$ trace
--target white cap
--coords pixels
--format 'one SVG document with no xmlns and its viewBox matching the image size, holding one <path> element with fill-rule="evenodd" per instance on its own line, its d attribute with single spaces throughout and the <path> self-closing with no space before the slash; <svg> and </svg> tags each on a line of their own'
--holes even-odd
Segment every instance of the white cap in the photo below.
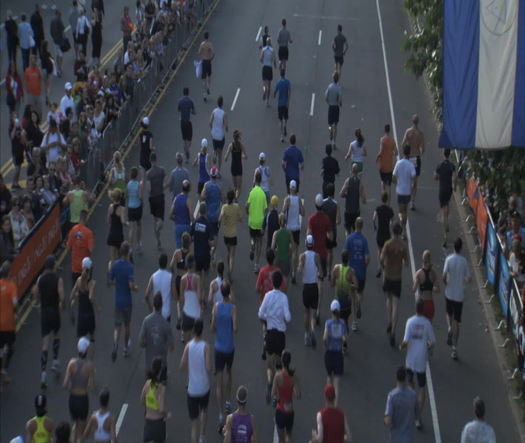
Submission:
<svg viewBox="0 0 525 443">
<path fill-rule="evenodd" d="M 77 348 L 79 353 L 83 354 L 86 353 L 90 345 L 90 340 L 86 337 L 81 337 L 78 341 Z"/>
<path fill-rule="evenodd" d="M 338 300 L 334 299 L 332 301 L 330 305 L 330 309 L 332 312 L 336 311 L 340 311 L 340 304 Z"/>
<path fill-rule="evenodd" d="M 306 236 L 306 244 L 309 245 L 313 245 L 314 243 L 314 239 L 312 235 L 310 234 Z"/>
<path fill-rule="evenodd" d="M 65 90 L 71 90 L 72 88 L 72 84 L 70 82 L 66 82 L 65 85 Z"/>
<path fill-rule="evenodd" d="M 289 186 L 291 189 L 295 189 L 297 188 L 297 184 L 295 180 L 291 180 L 289 184 Z"/>
<path fill-rule="evenodd" d="M 262 151 L 259 155 L 259 159 L 261 160 L 265 160 L 266 158 L 266 154 L 263 152 Z"/>
<path fill-rule="evenodd" d="M 150 124 L 150 121 L 148 117 L 147 116 L 142 119 L 142 123 L 147 126 L 148 125 Z"/>
<path fill-rule="evenodd" d="M 208 147 L 208 140 L 205 138 L 204 137 L 201 141 L 201 147 Z"/>
<path fill-rule="evenodd" d="M 85 257 L 84 259 L 83 257 L 82 263 L 81 265 L 82 269 L 91 269 L 92 267 L 92 261 L 90 257 Z"/>
<path fill-rule="evenodd" d="M 322 194 L 317 194 L 315 198 L 315 206 L 319 208 L 323 206 L 323 198 Z"/>
<path fill-rule="evenodd" d="M 22 436 L 18 436 L 10 440 L 10 443 L 24 443 L 24 440 Z"/>
<path fill-rule="evenodd" d="M 104 92 L 101 88 L 97 93 L 97 95 L 102 96 L 104 96 Z"/>
</svg>

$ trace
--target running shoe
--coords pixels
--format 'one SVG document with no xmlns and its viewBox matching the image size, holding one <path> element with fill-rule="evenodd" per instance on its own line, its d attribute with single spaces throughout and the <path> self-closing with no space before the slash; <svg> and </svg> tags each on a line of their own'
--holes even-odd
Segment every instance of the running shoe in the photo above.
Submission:
<svg viewBox="0 0 525 443">
<path fill-rule="evenodd" d="M 115 345 L 114 344 L 113 349 L 111 354 L 111 358 L 112 362 L 115 362 L 117 357 L 117 346 Z"/>
<path fill-rule="evenodd" d="M 51 369 L 54 373 L 58 373 L 60 368 L 59 361 L 56 359 L 54 359 L 52 364 Z"/>
<path fill-rule="evenodd" d="M 457 360 L 458 358 L 457 350 L 455 348 L 452 350 L 451 357 L 453 360 Z"/>
<path fill-rule="evenodd" d="M 254 259 L 254 249 L 253 244 L 250 249 L 250 253 L 249 256 L 251 261 L 255 260 Z"/>
<path fill-rule="evenodd" d="M 357 321 L 353 321 L 352 324 L 352 330 L 353 332 L 357 332 L 359 328 L 358 326 L 358 322 Z"/>
<path fill-rule="evenodd" d="M 415 427 L 419 430 L 421 430 L 423 427 L 421 420 L 416 419 L 415 422 Z"/>
<path fill-rule="evenodd" d="M 361 306 L 359 305 L 357 309 L 356 316 L 359 320 L 361 317 Z"/>
<path fill-rule="evenodd" d="M 387 327 L 386 332 L 388 334 L 390 334 L 392 330 L 392 325 L 390 322 Z"/>
<path fill-rule="evenodd" d="M 287 134 L 287 129 L 288 128 L 284 127 L 284 135 L 286 138 Z"/>
<path fill-rule="evenodd" d="M 391 333 L 390 336 L 390 340 L 389 338 L 390 344 L 390 346 L 393 348 L 395 348 L 396 341 L 395 338 L 395 334 Z"/>
</svg>

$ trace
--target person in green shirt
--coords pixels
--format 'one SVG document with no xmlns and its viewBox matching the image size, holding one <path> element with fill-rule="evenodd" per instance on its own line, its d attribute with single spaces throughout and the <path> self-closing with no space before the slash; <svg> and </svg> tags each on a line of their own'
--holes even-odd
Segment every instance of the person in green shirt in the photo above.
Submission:
<svg viewBox="0 0 525 443">
<path fill-rule="evenodd" d="M 246 205 L 246 211 L 248 215 L 248 224 L 250 232 L 251 245 L 250 252 L 250 261 L 255 259 L 254 268 L 254 272 L 258 274 L 259 268 L 259 264 L 261 252 L 262 238 L 264 232 L 263 225 L 267 209 L 267 200 L 265 192 L 261 187 L 261 175 L 259 171 L 255 175 L 255 183 L 249 195 Z"/>
<path fill-rule="evenodd" d="M 279 216 L 279 222 L 280 228 L 273 234 L 272 247 L 276 254 L 276 266 L 278 266 L 285 277 L 288 278 L 290 273 L 290 263 L 292 243 L 292 235 L 290 231 L 286 229 L 285 225 L 286 223 L 286 217 L 282 212 Z"/>
</svg>

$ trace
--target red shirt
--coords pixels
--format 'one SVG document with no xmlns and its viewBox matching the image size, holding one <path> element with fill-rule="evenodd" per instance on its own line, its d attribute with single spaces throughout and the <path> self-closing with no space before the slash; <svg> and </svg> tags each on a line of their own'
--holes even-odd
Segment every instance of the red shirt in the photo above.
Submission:
<svg viewBox="0 0 525 443">
<path fill-rule="evenodd" d="M 320 411 L 323 425 L 323 443 L 343 443 L 344 439 L 345 429 L 344 418 L 344 414 L 342 410 L 338 408 L 329 407 L 325 407 Z"/>
<path fill-rule="evenodd" d="M 261 304 L 266 293 L 273 290 L 272 275 L 274 271 L 279 270 L 278 266 L 271 265 L 267 265 L 259 270 L 259 272 L 256 283 L 256 287 L 259 293 L 259 301 Z M 286 287 L 286 282 L 283 275 L 283 281 L 279 289 L 285 293 Z"/>
<path fill-rule="evenodd" d="M 72 273 L 82 273 L 82 260 L 86 257 L 90 257 L 94 246 L 93 239 L 93 233 L 88 227 L 82 224 L 76 224 L 71 230 L 68 237 L 67 246 L 71 251 L 72 257 Z"/>
<path fill-rule="evenodd" d="M 328 216 L 322 211 L 318 210 L 308 218 L 308 231 L 312 234 L 314 241 L 313 250 L 319 254 L 322 260 L 327 258 L 327 234 L 332 232 L 332 228 L 330 220 Z"/>
</svg>

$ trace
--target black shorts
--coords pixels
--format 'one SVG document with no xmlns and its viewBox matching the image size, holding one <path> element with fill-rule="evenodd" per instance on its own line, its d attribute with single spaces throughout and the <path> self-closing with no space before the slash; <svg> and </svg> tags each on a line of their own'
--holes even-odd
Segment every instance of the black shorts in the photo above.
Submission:
<svg viewBox="0 0 525 443">
<path fill-rule="evenodd" d="M 361 293 L 363 292 L 365 287 L 366 281 L 365 279 L 361 279 L 357 278 L 358 284 L 357 292 Z"/>
<path fill-rule="evenodd" d="M 318 283 L 304 283 L 303 286 L 302 299 L 303 297 L 303 306 L 307 309 L 317 310 L 319 300 Z"/>
<path fill-rule="evenodd" d="M 41 332 L 43 337 L 47 336 L 52 332 L 56 335 L 60 330 L 61 324 L 61 320 L 59 310 L 54 308 L 43 308 L 41 314 Z"/>
<path fill-rule="evenodd" d="M 132 208 L 128 207 L 127 209 L 128 215 L 128 220 L 129 222 L 133 222 L 140 221 L 142 218 L 142 205 L 136 208 Z"/>
<path fill-rule="evenodd" d="M 284 277 L 288 277 L 290 274 L 291 269 L 291 265 L 290 258 L 289 258 L 285 260 L 275 259 L 275 264 L 281 271 Z"/>
<path fill-rule="evenodd" d="M 95 319 L 94 315 L 79 315 L 77 322 L 77 338 L 88 336 L 93 336 L 95 331 Z"/>
<path fill-rule="evenodd" d="M 219 351 L 215 350 L 215 374 L 216 374 L 223 371 L 225 367 L 227 367 L 229 371 L 230 370 L 232 366 L 234 358 L 234 352 L 228 353 L 223 353 Z"/>
<path fill-rule="evenodd" d="M 225 138 L 224 138 L 221 140 L 212 139 L 212 142 L 213 148 L 215 151 L 220 150 L 222 151 L 224 147 L 225 143 Z"/>
<path fill-rule="evenodd" d="M 212 72 L 211 64 L 211 60 L 202 60 L 202 64 L 201 67 L 202 69 L 201 78 L 204 79 L 211 76 Z"/>
<path fill-rule="evenodd" d="M 217 222 L 209 222 L 209 239 L 212 240 L 213 240 L 218 233 L 219 227 L 219 223 Z"/>
<path fill-rule="evenodd" d="M 13 346 L 15 341 L 16 335 L 15 331 L 0 331 L 0 350 L 1 350 L 6 346 L 11 347 Z"/>
<path fill-rule="evenodd" d="M 237 244 L 237 237 L 224 237 L 224 242 L 226 246 L 236 246 Z"/>
<path fill-rule="evenodd" d="M 156 443 L 165 442 L 166 438 L 166 422 L 164 418 L 153 420 L 145 418 L 143 434 L 143 442 L 154 442 Z"/>
<path fill-rule="evenodd" d="M 324 360 L 325 366 L 328 376 L 342 376 L 344 369 L 344 358 L 342 352 L 338 351 L 333 351 L 327 350 L 325 351 Z"/>
<path fill-rule="evenodd" d="M 196 270 L 197 272 L 204 271 L 208 271 L 210 267 L 210 263 L 211 259 L 209 256 L 205 258 L 196 258 L 195 262 L 196 266 Z"/>
<path fill-rule="evenodd" d="M 285 60 L 287 61 L 289 56 L 289 50 L 287 46 L 279 46 L 278 53 L 278 58 L 280 61 Z"/>
<path fill-rule="evenodd" d="M 344 57 L 342 56 L 334 56 L 334 60 L 336 64 L 338 64 L 342 66 L 344 62 Z"/>
<path fill-rule="evenodd" d="M 153 217 L 164 220 L 165 204 L 165 199 L 163 194 L 161 195 L 160 195 L 149 197 L 150 212 L 153 216 Z"/>
<path fill-rule="evenodd" d="M 198 418 L 201 410 L 206 409 L 208 405 L 210 393 L 209 390 L 205 395 L 197 397 L 193 397 L 188 394 L 187 397 L 187 401 L 188 409 L 190 420 L 194 420 Z"/>
<path fill-rule="evenodd" d="M 182 315 L 181 329 L 185 332 L 193 330 L 193 329 L 196 319 L 187 315 L 183 312 Z"/>
<path fill-rule="evenodd" d="M 462 314 L 463 302 L 460 302 L 452 300 L 448 298 L 446 298 L 446 313 L 456 321 L 456 322 L 461 323 Z"/>
<path fill-rule="evenodd" d="M 89 399 L 88 395 L 80 395 L 70 394 L 69 399 L 69 411 L 73 422 L 78 420 L 82 421 L 86 421 L 88 416 L 89 410 Z"/>
<path fill-rule="evenodd" d="M 426 385 L 426 372 L 416 372 L 418 386 L 423 389 Z M 414 371 L 411 370 L 407 368 L 406 373 L 407 371 L 407 381 L 411 384 L 413 384 L 414 375 Z"/>
<path fill-rule="evenodd" d="M 265 346 L 268 356 L 273 354 L 279 357 L 281 356 L 282 352 L 285 348 L 286 344 L 286 340 L 285 333 L 275 329 L 271 329 L 266 332 L 265 339 Z"/>
<path fill-rule="evenodd" d="M 278 119 L 281 120 L 288 120 L 288 107 L 286 106 L 278 106 Z"/>
<path fill-rule="evenodd" d="M 291 433 L 293 428 L 294 420 L 294 412 L 286 413 L 276 408 L 275 415 L 275 423 L 278 429 L 282 430 L 285 429 L 287 433 Z"/>
<path fill-rule="evenodd" d="M 265 81 L 272 81 L 273 79 L 273 68 L 270 66 L 263 66 L 262 69 L 262 80 Z"/>
<path fill-rule="evenodd" d="M 182 138 L 185 141 L 191 141 L 192 139 L 193 134 L 193 130 L 191 121 L 187 120 L 182 120 L 180 123 Z"/>
<path fill-rule="evenodd" d="M 348 232 L 356 230 L 355 229 L 355 223 L 357 219 L 360 215 L 360 212 L 356 213 L 350 213 L 345 211 L 344 216 L 345 228 Z"/>
<path fill-rule="evenodd" d="M 330 126 L 339 122 L 339 106 L 330 105 L 328 109 L 328 125 Z"/>
<path fill-rule="evenodd" d="M 392 183 L 392 176 L 393 176 L 392 172 L 388 173 L 385 173 L 380 171 L 380 176 L 382 183 L 383 183 L 387 186 L 390 186 Z"/>
<path fill-rule="evenodd" d="M 127 325 L 129 325 L 131 321 L 132 307 L 130 306 L 124 307 L 120 307 L 116 306 L 115 308 L 114 317 L 114 325 L 117 327 L 121 326 L 122 324 Z"/>
<path fill-rule="evenodd" d="M 411 195 L 404 195 L 398 194 L 397 197 L 398 204 L 408 205 L 411 199 Z"/>
<path fill-rule="evenodd" d="M 385 278 L 383 284 L 383 291 L 388 295 L 392 295 L 398 298 L 400 298 L 401 294 L 401 280 L 392 280 Z"/>
<path fill-rule="evenodd" d="M 440 208 L 446 207 L 448 206 L 452 196 L 452 189 L 447 189 L 441 190 L 440 188 L 439 195 Z"/>
<path fill-rule="evenodd" d="M 300 239 L 300 230 L 294 230 L 296 231 L 291 231 L 292 236 L 293 240 L 296 245 L 299 245 Z"/>
<path fill-rule="evenodd" d="M 254 239 L 254 240 L 259 238 L 263 235 L 260 229 L 252 229 L 250 226 L 249 230 L 250 234 L 250 238 Z"/>
</svg>

